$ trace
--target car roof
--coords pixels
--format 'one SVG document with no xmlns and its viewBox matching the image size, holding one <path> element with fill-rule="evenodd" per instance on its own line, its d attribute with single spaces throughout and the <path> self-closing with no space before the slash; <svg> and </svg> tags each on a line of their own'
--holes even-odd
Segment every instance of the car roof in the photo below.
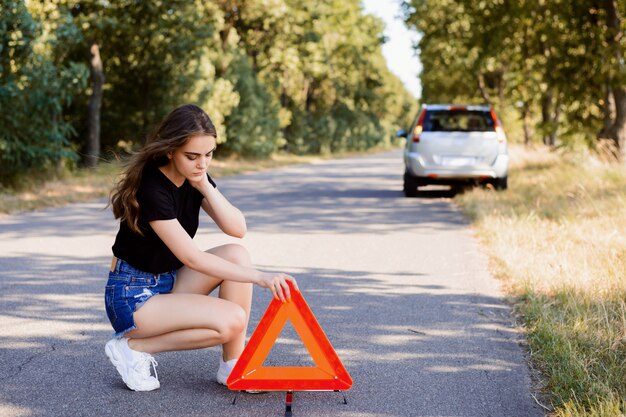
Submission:
<svg viewBox="0 0 626 417">
<path fill-rule="evenodd" d="M 492 108 L 488 105 L 470 105 L 448 104 L 422 104 L 422 108 L 429 110 L 447 110 L 458 109 L 456 110 L 465 109 L 471 111 L 490 111 Z"/>
</svg>

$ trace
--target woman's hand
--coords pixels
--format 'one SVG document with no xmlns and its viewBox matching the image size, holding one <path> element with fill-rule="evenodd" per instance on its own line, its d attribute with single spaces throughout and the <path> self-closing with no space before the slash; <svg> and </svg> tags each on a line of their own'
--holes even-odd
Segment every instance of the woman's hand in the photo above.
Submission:
<svg viewBox="0 0 626 417">
<path fill-rule="evenodd" d="M 199 191 L 205 196 L 206 196 L 207 191 L 214 188 L 212 184 L 210 182 L 206 173 L 205 171 L 204 175 L 200 176 L 197 180 L 192 180 L 188 178 L 188 180 L 191 186 L 195 188 Z"/>
<path fill-rule="evenodd" d="M 291 295 L 289 286 L 287 282 L 291 282 L 296 291 L 299 291 L 295 278 L 287 274 L 281 273 L 267 273 L 263 272 L 258 282 L 257 282 L 259 286 L 270 289 L 274 298 L 279 299 L 283 302 L 285 302 L 291 299 Z"/>
</svg>

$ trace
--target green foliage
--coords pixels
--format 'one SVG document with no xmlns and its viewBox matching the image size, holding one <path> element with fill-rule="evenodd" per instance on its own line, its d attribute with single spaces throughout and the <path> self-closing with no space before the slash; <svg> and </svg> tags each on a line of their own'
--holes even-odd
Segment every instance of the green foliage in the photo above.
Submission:
<svg viewBox="0 0 626 417">
<path fill-rule="evenodd" d="M 71 62 L 57 64 L 51 51 L 56 43 L 61 43 L 71 23 L 60 25 L 52 32 L 43 31 L 41 25 L 37 23 L 21 1 L 4 2 L 0 14 L 0 183 L 17 186 L 19 174 L 39 175 L 62 163 L 63 159 L 76 157 L 69 145 L 68 139 L 73 132 L 72 127 L 63 117 L 63 107 L 71 101 L 73 95 L 85 85 L 86 69 L 83 65 Z"/>
<path fill-rule="evenodd" d="M 529 340 L 533 348 L 534 359 L 539 363 L 547 377 L 546 386 L 553 395 L 553 404 L 561 415 L 601 415 L 618 417 L 626 410 L 624 376 L 626 355 L 619 345 L 605 337 L 603 331 L 608 333 L 611 329 L 609 323 L 619 323 L 623 318 L 623 301 L 620 297 L 598 296 L 591 300 L 586 294 L 573 292 L 569 289 L 564 289 L 552 296 L 529 294 L 524 295 L 526 301 L 520 308 L 525 315 L 524 319 L 530 324 Z M 606 406 L 606 414 L 597 413 L 598 407 Z M 573 409 L 578 411 L 572 414 Z"/>
<path fill-rule="evenodd" d="M 358 1 L 323 1 L 311 6 L 310 2 L 299 0 L 272 0 L 264 2 L 251 2 L 234 12 L 229 8 L 231 3 L 226 1 L 220 6 L 225 20 L 224 33 L 235 31 L 261 82 L 272 96 L 275 103 L 279 103 L 278 117 L 287 150 L 296 153 L 328 153 L 337 151 L 366 149 L 377 144 L 390 142 L 393 132 L 407 124 L 405 111 L 413 114 L 414 99 L 389 71 L 381 54 L 382 24 L 375 18 L 363 15 Z"/>
<path fill-rule="evenodd" d="M 538 136 L 548 136 L 558 131 L 564 144 L 581 137 L 593 138 L 601 128 L 607 83 L 617 76 L 616 70 L 619 66 L 614 53 L 607 48 L 607 39 L 612 36 L 606 22 L 606 11 L 602 2 L 556 0 L 539 2 L 527 0 L 511 2 L 493 0 L 476 2 L 471 0 L 454 1 L 412 0 L 403 2 L 407 24 L 416 29 L 423 35 L 418 44 L 424 70 L 421 76 L 424 102 L 486 102 L 496 106 L 501 112 L 516 113 L 528 123 Z M 626 11 L 626 4 L 617 2 L 622 14 Z M 517 131 L 511 136 L 521 136 L 521 132 Z"/>
<path fill-rule="evenodd" d="M 262 158 L 282 149 L 296 153 L 323 153 L 363 149 L 392 142 L 397 129 L 407 126 L 414 113 L 415 102 L 398 79 L 388 70 L 381 52 L 383 24 L 377 19 L 363 14 L 359 0 L 325 0 L 313 3 L 303 0 L 248 0 L 235 5 L 229 0 L 207 2 L 200 0 L 115 1 L 81 0 L 12 0 L 2 3 L 0 65 L 2 69 L 0 104 L 16 111 L 2 113 L 2 158 L 12 162 L 13 173 L 0 172 L 0 182 L 6 184 L 8 177 L 44 163 L 55 165 L 64 158 L 82 153 L 88 136 L 87 109 L 92 90 L 88 83 L 89 51 L 93 42 L 99 46 L 105 80 L 101 113 L 101 142 L 104 151 L 129 151 L 141 145 L 145 136 L 168 110 L 185 102 L 195 102 L 207 110 L 217 127 L 221 151 Z"/>
<path fill-rule="evenodd" d="M 534 368 L 541 370 L 541 385 L 546 395 L 544 404 L 551 404 L 555 411 L 549 415 L 564 417 L 622 417 L 626 411 L 626 283 L 626 242 L 618 232 L 626 227 L 626 213 L 623 209 L 626 196 L 626 166 L 597 164 L 597 157 L 587 152 L 547 152 L 515 145 L 510 147 L 511 165 L 509 191 L 496 195 L 488 190 L 477 189 L 454 198 L 470 216 L 494 261 L 495 273 L 505 278 L 508 291 L 516 300 L 517 315 L 524 323 L 529 352 Z"/>
<path fill-rule="evenodd" d="M 106 83 L 102 106 L 102 142 L 104 146 L 113 147 L 120 141 L 141 143 L 144 137 L 169 110 L 182 103 L 182 99 L 192 88 L 201 71 L 199 60 L 205 44 L 212 36 L 212 17 L 209 10 L 200 3 L 188 0 L 139 2 L 131 0 L 110 2 L 97 2 L 91 1 L 67 2 L 72 8 L 72 12 L 80 23 L 84 39 L 99 43 Z M 75 52 L 76 56 L 86 56 L 89 47 L 86 42 Z"/>
<path fill-rule="evenodd" d="M 228 76 L 234 84 L 235 90 L 239 96 L 239 104 L 226 119 L 227 133 L 228 140 L 222 146 L 225 153 L 234 153 L 246 156 L 266 157 L 275 152 L 282 143 L 282 140 L 278 117 L 278 106 L 274 103 L 272 98 L 265 88 L 257 79 L 247 56 L 238 56 L 231 64 Z"/>
</svg>

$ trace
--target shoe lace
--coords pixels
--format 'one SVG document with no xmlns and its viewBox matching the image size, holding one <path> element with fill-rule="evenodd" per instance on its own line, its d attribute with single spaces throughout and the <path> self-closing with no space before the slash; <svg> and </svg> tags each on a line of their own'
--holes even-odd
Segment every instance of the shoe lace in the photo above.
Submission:
<svg viewBox="0 0 626 417">
<path fill-rule="evenodd" d="M 158 381 L 158 374 L 156 368 L 158 364 L 156 360 L 153 356 L 148 354 L 144 354 L 138 362 L 136 366 L 137 371 L 144 377 L 151 377 L 150 366 L 152 365 L 154 371 L 155 377 Z"/>
</svg>

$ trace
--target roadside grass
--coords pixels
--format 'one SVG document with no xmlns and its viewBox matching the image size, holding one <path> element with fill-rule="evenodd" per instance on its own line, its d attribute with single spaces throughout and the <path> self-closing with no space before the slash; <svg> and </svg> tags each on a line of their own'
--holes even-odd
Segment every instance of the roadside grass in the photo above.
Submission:
<svg viewBox="0 0 626 417">
<path fill-rule="evenodd" d="M 626 167 L 602 164 L 590 155 L 549 153 L 545 150 L 530 150 L 511 146 L 512 162 L 508 192 L 497 192 L 478 188 L 455 197 L 457 202 L 471 219 L 490 253 L 495 272 L 503 281 L 516 303 L 516 309 L 527 330 L 531 363 L 543 373 L 539 388 L 550 402 L 553 415 L 557 417 L 624 417 L 626 409 Z M 24 191 L 0 190 L 0 213 L 14 213 L 107 196 L 122 168 L 119 162 L 101 164 L 96 170 L 81 170 L 64 179 L 34 184 Z M 278 155 L 268 160 L 214 160 L 209 172 L 216 178 L 327 158 Z M 349 156 L 344 154 L 329 157 Z"/>
<path fill-rule="evenodd" d="M 39 182 L 28 186 L 26 190 L 15 191 L 15 190 L 0 189 L 0 213 L 9 214 L 78 202 L 108 196 L 110 191 L 118 179 L 124 165 L 118 161 L 100 163 L 95 170 L 80 169 L 70 174 L 64 174 L 65 178 Z M 278 155 L 266 160 L 238 159 L 213 160 L 209 171 L 211 175 L 216 178 L 248 172 L 279 167 L 292 164 L 309 162 L 321 158 L 290 155 Z"/>
<path fill-rule="evenodd" d="M 552 415 L 560 417 L 626 416 L 626 167 L 601 163 L 591 155 L 552 153 L 544 149 L 530 150 L 512 146 L 509 188 L 505 193 L 479 188 L 458 196 L 456 200 L 474 223 L 481 239 L 489 250 L 495 272 L 502 278 L 509 293 L 514 298 L 517 311 L 526 328 L 532 365 L 541 371 L 540 389 L 551 404 Z"/>
<path fill-rule="evenodd" d="M 71 174 L 63 173 L 62 178 L 49 180 L 37 179 L 27 179 L 27 184 L 23 184 L 19 190 L 0 188 L 0 214 L 10 214 L 67 204 L 106 196 L 113 185 L 121 165 L 115 162 L 111 163 L 102 163 L 94 170 L 81 169 Z"/>
</svg>

